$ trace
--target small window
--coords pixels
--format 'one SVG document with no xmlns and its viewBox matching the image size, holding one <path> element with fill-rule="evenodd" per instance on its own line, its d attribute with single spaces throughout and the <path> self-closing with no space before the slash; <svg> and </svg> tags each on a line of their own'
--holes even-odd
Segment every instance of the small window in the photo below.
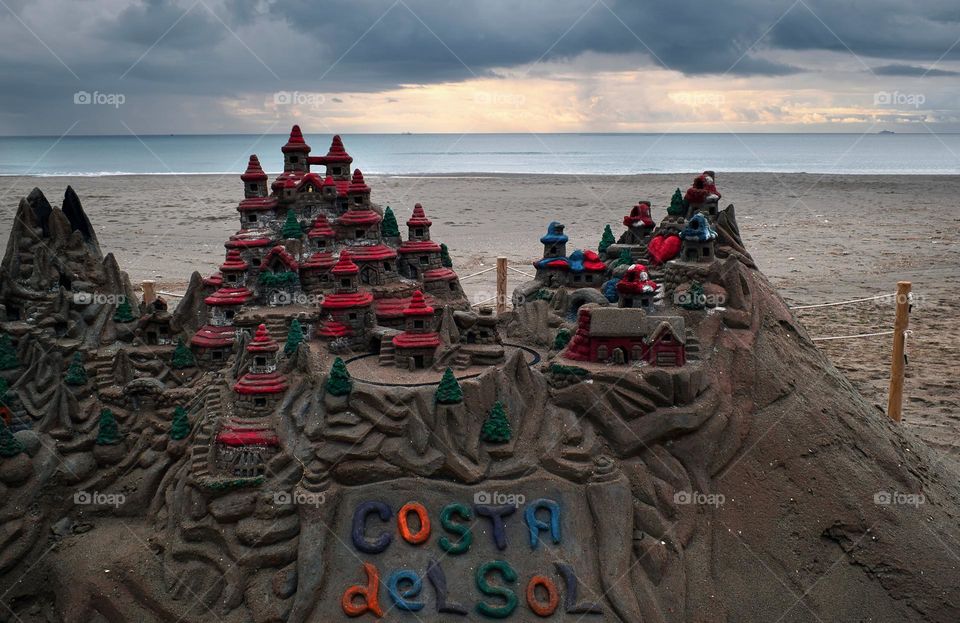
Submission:
<svg viewBox="0 0 960 623">
<path fill-rule="evenodd" d="M 350 287 L 351 285 L 351 279 L 347 278 L 342 278 L 341 281 L 341 286 L 344 287 Z"/>
<path fill-rule="evenodd" d="M 419 262 L 421 265 L 425 265 L 429 264 L 429 257 L 425 255 L 419 257 Z"/>
<path fill-rule="evenodd" d="M 249 214 L 247 217 L 247 221 L 253 223 L 257 222 L 257 216 L 254 214 Z"/>
<path fill-rule="evenodd" d="M 358 314 L 354 312 L 348 315 L 349 320 L 354 321 L 356 321 L 358 318 Z"/>
<path fill-rule="evenodd" d="M 582 281 L 582 275 L 577 274 L 576 276 L 575 274 L 573 281 L 578 283 Z"/>
<path fill-rule="evenodd" d="M 359 229 L 355 231 L 355 238 L 360 239 L 364 238 L 366 234 L 366 230 Z"/>
<path fill-rule="evenodd" d="M 235 314 L 235 311 L 229 309 L 224 312 L 225 317 L 229 320 L 234 318 Z"/>
<path fill-rule="evenodd" d="M 261 367 L 266 366 L 267 362 L 266 358 L 262 356 L 257 356 L 254 360 L 254 364 L 259 367 Z"/>
<path fill-rule="evenodd" d="M 423 320 L 418 319 L 416 320 L 415 320 L 413 324 L 415 329 L 423 329 L 425 325 Z"/>
<path fill-rule="evenodd" d="M 289 162 L 292 164 L 296 164 L 300 161 L 299 160 L 298 156 L 290 156 L 289 158 Z"/>
<path fill-rule="evenodd" d="M 633 307 L 633 299 L 631 298 L 625 298 L 624 301 L 624 306 L 627 307 Z"/>
<path fill-rule="evenodd" d="M 308 185 L 307 188 L 307 192 L 309 193 L 313 193 L 315 190 L 313 186 L 312 185 Z"/>
<path fill-rule="evenodd" d="M 326 241 L 323 239 L 317 239 L 315 243 L 317 250 L 321 251 L 325 250 L 326 246 Z"/>
<path fill-rule="evenodd" d="M 250 183 L 249 186 L 249 190 L 253 192 L 259 191 L 258 190 L 258 184 L 256 183 Z"/>
<path fill-rule="evenodd" d="M 354 197 L 354 204 L 359 205 L 363 204 L 363 199 L 362 195 L 358 195 Z"/>
<path fill-rule="evenodd" d="M 451 291 L 456 291 L 456 282 L 452 281 L 451 282 L 450 280 L 449 285 Z"/>
<path fill-rule="evenodd" d="M 392 271 L 392 266 L 391 262 L 384 261 L 386 262 L 383 263 L 383 267 L 385 271 Z"/>
<path fill-rule="evenodd" d="M 415 234 L 416 236 L 421 237 L 424 235 L 424 229 L 419 227 L 415 229 Z"/>
<path fill-rule="evenodd" d="M 224 355 L 223 351 L 219 350 L 214 350 L 211 352 L 211 356 L 212 360 L 217 361 L 222 361 L 224 357 Z"/>
<path fill-rule="evenodd" d="M 238 279 L 238 275 L 231 273 L 226 275 L 227 281 L 230 283 L 236 283 L 237 279 Z"/>
<path fill-rule="evenodd" d="M 262 407 L 266 406 L 266 398 L 262 397 L 258 397 L 254 399 L 254 404 L 258 407 Z"/>
<path fill-rule="evenodd" d="M 339 167 L 332 167 L 331 170 L 331 175 L 337 176 L 341 175 L 342 171 L 343 170 Z"/>
</svg>

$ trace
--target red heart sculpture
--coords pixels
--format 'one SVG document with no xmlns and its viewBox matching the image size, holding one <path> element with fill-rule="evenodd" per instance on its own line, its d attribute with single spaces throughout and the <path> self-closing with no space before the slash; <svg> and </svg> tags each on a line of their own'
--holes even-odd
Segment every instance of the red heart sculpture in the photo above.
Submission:
<svg viewBox="0 0 960 623">
<path fill-rule="evenodd" d="M 663 236 L 654 236 L 648 244 L 648 254 L 654 264 L 662 264 L 678 255 L 681 248 L 681 242 L 679 236 L 675 235 Z"/>
</svg>

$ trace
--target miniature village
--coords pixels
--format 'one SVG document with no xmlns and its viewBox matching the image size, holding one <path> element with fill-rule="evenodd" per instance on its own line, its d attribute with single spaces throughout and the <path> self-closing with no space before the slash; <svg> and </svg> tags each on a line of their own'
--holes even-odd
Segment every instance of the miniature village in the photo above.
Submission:
<svg viewBox="0 0 960 623">
<path fill-rule="evenodd" d="M 732 204 L 721 211 L 714 172 L 705 171 L 666 201 L 658 224 L 656 202 L 644 200 L 625 211 L 619 237 L 608 224 L 596 249 L 568 249 L 569 233 L 559 221 L 547 224 L 533 279 L 516 287 L 509 311 L 469 304 L 446 246 L 433 239 L 428 206 L 382 209 L 338 135 L 323 156 L 313 155 L 298 125 L 282 148 L 283 170 L 272 182 L 254 154 L 241 177 L 240 228 L 226 240 L 223 263 L 214 275 L 195 274 L 177 306 L 150 290 L 137 293 L 111 253 L 105 254 L 79 199 L 70 187 L 58 209 L 37 189 L 21 201 L 0 272 L 0 486 L 7 537 L 0 551 L 0 578 L 33 566 L 48 541 L 71 543 L 80 559 L 127 570 L 110 577 L 85 573 L 68 561 L 46 571 L 57 596 L 41 599 L 42 585 L 21 583 L 13 590 L 20 620 L 93 620 L 220 621 L 444 620 L 684 621 L 717 605 L 690 586 L 715 587 L 725 581 L 708 573 L 712 538 L 698 510 L 677 505 L 681 493 L 709 490 L 710 475 L 741 452 L 748 419 L 793 392 L 773 369 L 792 351 L 792 366 L 824 365 L 813 344 L 797 349 L 790 312 L 764 283 L 740 237 Z M 748 408 L 730 397 L 756 385 L 757 356 L 768 369 Z M 113 548 L 107 529 L 130 531 L 130 544 Z M 56 492 L 64 501 L 36 504 Z M 156 562 L 162 571 L 136 573 Z"/>
</svg>

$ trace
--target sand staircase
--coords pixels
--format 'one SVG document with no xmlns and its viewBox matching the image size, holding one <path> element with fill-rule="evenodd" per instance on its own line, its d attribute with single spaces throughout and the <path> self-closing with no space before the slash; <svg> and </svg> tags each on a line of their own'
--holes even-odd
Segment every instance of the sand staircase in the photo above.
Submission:
<svg viewBox="0 0 960 623">
<path fill-rule="evenodd" d="M 187 407 L 188 414 L 197 423 L 198 429 L 192 440 L 190 452 L 191 468 L 191 476 L 196 481 L 202 481 L 210 477 L 209 454 L 212 444 L 212 435 L 222 411 L 222 401 L 221 388 L 217 386 L 212 386 L 193 400 Z"/>
<path fill-rule="evenodd" d="M 380 350 L 378 361 L 379 366 L 391 366 L 395 365 L 395 356 L 396 358 L 395 348 L 392 341 L 392 337 L 388 336 L 381 337 Z"/>
<path fill-rule="evenodd" d="M 97 352 L 95 356 L 90 363 L 90 368 L 93 374 L 94 382 L 97 392 L 100 392 L 116 384 L 113 372 L 113 365 L 115 356 L 114 352 L 106 351 L 108 352 Z"/>
<path fill-rule="evenodd" d="M 465 370 L 470 367 L 471 362 L 471 358 L 469 354 L 462 351 L 463 350 L 458 350 L 454 358 L 453 363 L 453 367 L 458 370 Z"/>
<path fill-rule="evenodd" d="M 695 362 L 700 361 L 701 357 L 700 342 L 696 335 L 695 331 L 691 328 L 687 328 L 685 338 L 685 357 L 687 362 Z"/>
<path fill-rule="evenodd" d="M 278 316 L 267 318 L 265 323 L 269 331 L 271 336 L 281 344 L 285 341 L 289 330 L 287 321 L 284 317 Z"/>
<path fill-rule="evenodd" d="M 304 491 L 318 493 L 326 490 L 329 486 L 330 480 L 328 467 L 324 464 L 318 461 L 313 461 L 305 468 L 303 476 L 300 482 L 300 486 Z"/>
</svg>

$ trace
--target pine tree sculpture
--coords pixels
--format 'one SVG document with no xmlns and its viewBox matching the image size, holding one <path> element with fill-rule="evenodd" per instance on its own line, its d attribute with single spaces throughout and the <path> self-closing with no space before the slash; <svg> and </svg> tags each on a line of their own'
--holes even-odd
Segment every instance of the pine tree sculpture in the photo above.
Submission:
<svg viewBox="0 0 960 623">
<path fill-rule="evenodd" d="M 672 216 L 684 216 L 683 196 L 680 189 L 677 187 L 671 199 L 670 205 L 667 210 L 667 213 Z"/>
<path fill-rule="evenodd" d="M 88 380 L 87 372 L 83 364 L 83 357 L 80 351 L 76 352 L 64 378 L 64 382 L 69 385 L 77 386 L 81 386 L 86 384 Z"/>
<path fill-rule="evenodd" d="M 557 351 L 563 350 L 569 342 L 571 338 L 571 334 L 570 331 L 564 328 L 560 328 L 555 337 L 553 345 L 553 349 Z"/>
<path fill-rule="evenodd" d="M 697 281 L 694 281 L 688 290 L 681 303 L 682 307 L 689 310 L 701 310 L 705 308 L 705 295 L 703 287 L 701 283 Z"/>
<path fill-rule="evenodd" d="M 296 217 L 295 211 L 291 209 L 287 211 L 287 216 L 281 231 L 281 235 L 283 239 L 300 239 L 303 234 L 303 230 L 299 222 Z"/>
<path fill-rule="evenodd" d="M 121 438 L 117 422 L 114 415 L 110 409 L 103 409 L 100 415 L 98 427 L 98 434 L 96 440 L 96 445 L 115 445 L 121 442 Z"/>
<path fill-rule="evenodd" d="M 341 358 L 337 357 L 332 366 L 325 385 L 327 393 L 337 397 L 346 396 L 350 394 L 352 390 L 353 383 L 345 364 Z"/>
<path fill-rule="evenodd" d="M 394 213 L 388 205 L 384 212 L 381 224 L 381 235 L 385 238 L 395 238 L 400 236 L 399 227 Z"/>
<path fill-rule="evenodd" d="M 174 410 L 171 426 L 169 434 L 171 439 L 176 440 L 181 440 L 185 438 L 189 435 L 191 428 L 186 411 L 183 407 L 178 405 Z"/>
<path fill-rule="evenodd" d="M 463 392 L 451 368 L 447 367 L 435 393 L 435 401 L 440 404 L 457 404 L 463 402 Z"/>
<path fill-rule="evenodd" d="M 6 423 L 0 420 L 0 458 L 11 458 L 18 455 L 24 451 L 24 446 L 12 433 Z"/>
<path fill-rule="evenodd" d="M 629 266 L 633 264 L 633 260 L 630 249 L 625 247 L 621 249 L 617 262 L 618 265 L 624 265 Z"/>
<path fill-rule="evenodd" d="M 4 334 L 0 336 L 0 370 L 7 370 L 19 367 L 19 362 L 16 350 L 9 335 Z"/>
<path fill-rule="evenodd" d="M 195 366 L 195 359 L 193 353 L 185 344 L 181 338 L 179 338 L 172 357 L 172 364 L 175 369 L 182 369 Z"/>
<path fill-rule="evenodd" d="M 598 250 L 601 256 L 604 255 L 609 247 L 616 242 L 616 240 L 609 224 L 607 224 L 604 229 L 601 240 L 598 246 Z"/>
<path fill-rule="evenodd" d="M 453 268 L 453 263 L 451 257 L 450 258 L 448 247 L 444 242 L 440 244 L 441 253 L 440 257 L 442 266 L 448 268 Z"/>
<path fill-rule="evenodd" d="M 115 322 L 122 323 L 126 323 L 134 321 L 136 317 L 133 312 L 132 307 L 128 299 L 124 296 L 116 307 L 113 319 Z"/>
<path fill-rule="evenodd" d="M 493 406 L 481 429 L 481 439 L 489 443 L 500 444 L 509 442 L 512 435 L 511 427 L 504 408 L 501 402 L 497 401 Z"/>
<path fill-rule="evenodd" d="M 292 356 L 297 350 L 299 346 L 304 340 L 304 333 L 298 319 L 294 318 L 290 324 L 284 348 L 284 352 L 287 357 Z"/>
</svg>

